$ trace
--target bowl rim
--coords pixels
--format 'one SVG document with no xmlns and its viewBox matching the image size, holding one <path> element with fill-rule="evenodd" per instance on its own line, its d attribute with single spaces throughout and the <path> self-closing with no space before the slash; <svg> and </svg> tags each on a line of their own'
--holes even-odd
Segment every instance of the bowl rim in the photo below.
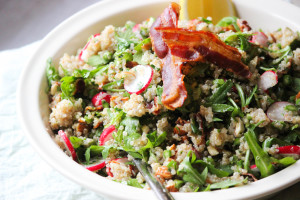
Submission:
<svg viewBox="0 0 300 200">
<path fill-rule="evenodd" d="M 22 72 L 17 91 L 17 105 L 18 115 L 21 122 L 22 129 L 30 143 L 43 159 L 59 172 L 68 178 L 77 183 L 100 194 L 121 199 L 139 199 L 142 197 L 145 199 L 155 199 L 154 194 L 150 191 L 140 189 L 128 186 L 111 181 L 87 170 L 82 170 L 83 167 L 70 159 L 65 155 L 53 141 L 47 132 L 41 117 L 39 105 L 40 103 L 39 98 L 41 91 L 40 84 L 45 73 L 45 68 L 39 66 L 45 62 L 47 58 L 52 55 L 63 45 L 55 41 L 64 41 L 65 37 L 70 38 L 76 33 L 91 25 L 93 23 L 129 9 L 137 8 L 149 5 L 169 2 L 169 0 L 104 0 L 86 8 L 67 19 L 51 31 L 43 40 Z M 268 177 L 242 187 L 238 187 L 208 192 L 194 193 L 173 193 L 174 197 L 180 199 L 197 199 L 201 197 L 207 199 L 213 199 L 222 197 L 224 199 L 241 199 L 258 198 L 272 193 L 276 191 L 287 187 L 299 181 L 300 181 L 300 175 L 298 172 L 300 168 L 300 160 L 295 164 Z M 272 8 L 283 7 L 286 9 L 296 10 L 300 13 L 298 8 L 280 0 L 255 0 L 250 3 L 245 0 L 234 0 L 235 3 L 252 6 L 259 2 L 262 8 L 270 12 Z M 293 19 L 291 15 L 287 13 L 285 17 L 293 22 L 300 27 L 300 23 Z M 82 27 L 76 27 L 75 23 L 86 24 Z M 272 2 L 271 7 L 262 6 Z M 68 165 L 68 169 L 63 167 Z M 114 192 L 117 187 L 118 192 Z M 102 12 L 98 12 L 100 8 Z"/>
</svg>

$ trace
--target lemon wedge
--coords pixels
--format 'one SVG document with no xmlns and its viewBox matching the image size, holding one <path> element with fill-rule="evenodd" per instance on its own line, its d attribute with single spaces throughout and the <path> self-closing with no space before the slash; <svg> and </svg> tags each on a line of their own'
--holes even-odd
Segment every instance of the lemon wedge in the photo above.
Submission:
<svg viewBox="0 0 300 200">
<path fill-rule="evenodd" d="M 180 19 L 183 20 L 189 20 L 194 19 L 198 17 L 212 17 L 213 21 L 213 23 L 216 23 L 224 17 L 229 16 L 236 16 L 235 10 L 231 1 L 232 0 L 180 0 L 181 11 L 180 15 Z"/>
</svg>

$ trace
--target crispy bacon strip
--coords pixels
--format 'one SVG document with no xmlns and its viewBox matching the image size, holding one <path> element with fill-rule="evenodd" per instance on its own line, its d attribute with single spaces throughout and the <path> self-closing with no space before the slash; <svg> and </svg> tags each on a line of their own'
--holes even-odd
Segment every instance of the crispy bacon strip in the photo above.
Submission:
<svg viewBox="0 0 300 200">
<path fill-rule="evenodd" d="M 150 29 L 150 36 L 153 48 L 158 57 L 162 59 L 166 56 L 168 52 L 168 48 L 164 41 L 162 39 L 162 34 L 156 30 L 156 27 L 177 27 L 180 9 L 179 5 L 175 3 L 170 3 L 169 5 L 163 12 L 156 20 L 153 24 Z"/>
<path fill-rule="evenodd" d="M 162 71 L 163 87 L 162 102 L 168 109 L 173 110 L 176 108 L 181 107 L 187 97 L 187 91 L 186 91 L 183 79 L 184 79 L 184 75 L 182 75 L 181 70 L 183 64 L 180 58 L 175 56 L 172 56 L 169 52 L 166 57 L 164 59 Z"/>
<path fill-rule="evenodd" d="M 173 110 L 178 107 L 181 107 L 187 97 L 187 93 L 183 82 L 184 76 L 181 72 L 182 64 L 181 59 L 170 54 L 168 46 L 165 43 L 162 38 L 163 34 L 157 31 L 155 27 L 177 27 L 178 20 L 180 8 L 178 4 L 174 3 L 170 3 L 169 7 L 167 7 L 161 15 L 154 23 L 150 29 L 150 36 L 152 43 L 153 48 L 159 58 L 163 59 L 162 77 L 163 81 L 163 86 L 162 103 L 169 109 Z"/>
<path fill-rule="evenodd" d="M 196 31 L 179 28 L 158 27 L 155 29 L 162 33 L 163 40 L 168 46 L 171 54 L 179 57 L 184 61 L 205 61 L 205 60 L 236 74 L 249 79 L 252 75 L 247 65 L 244 64 L 241 60 L 241 55 L 237 49 L 226 44 L 217 37 L 217 36 L 210 32 L 206 31 Z"/>
</svg>

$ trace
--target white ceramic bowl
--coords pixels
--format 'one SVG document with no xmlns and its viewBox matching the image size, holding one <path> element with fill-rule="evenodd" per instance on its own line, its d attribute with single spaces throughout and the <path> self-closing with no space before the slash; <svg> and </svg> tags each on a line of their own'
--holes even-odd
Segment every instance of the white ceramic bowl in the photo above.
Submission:
<svg viewBox="0 0 300 200">
<path fill-rule="evenodd" d="M 131 187 L 111 181 L 100 176 L 85 169 L 67 157 L 52 140 L 49 134 L 48 119 L 49 112 L 48 105 L 48 99 L 45 89 L 47 86 L 45 75 L 45 64 L 48 57 L 52 57 L 56 65 L 59 59 L 65 51 L 71 54 L 75 53 L 78 48 L 82 47 L 89 36 L 100 31 L 107 25 L 111 24 L 117 26 L 121 26 L 128 20 L 139 22 L 151 16 L 157 17 L 168 4 L 169 0 L 116 0 L 112 1 L 103 1 L 87 8 L 76 14 L 62 23 L 47 35 L 23 72 L 18 90 L 18 108 L 23 128 L 30 142 L 35 149 L 45 160 L 62 174 L 75 182 L 100 194 L 119 199 L 156 199 L 151 191 Z M 280 27 L 289 27 L 295 30 L 300 30 L 300 9 L 296 7 L 277 0 L 234 0 L 234 2 L 240 17 L 246 19 L 252 27 L 275 30 Z M 247 199 L 259 198 L 274 193 L 295 183 L 300 180 L 300 160 L 297 163 L 275 174 L 254 183 L 249 184 L 245 186 L 210 192 L 192 193 L 175 193 L 173 194 L 176 199 L 207 199 Z"/>
</svg>

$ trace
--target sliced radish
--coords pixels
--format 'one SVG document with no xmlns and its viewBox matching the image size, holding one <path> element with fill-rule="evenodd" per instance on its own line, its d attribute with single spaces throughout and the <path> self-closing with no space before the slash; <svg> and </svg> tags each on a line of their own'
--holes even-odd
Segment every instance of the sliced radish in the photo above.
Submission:
<svg viewBox="0 0 300 200">
<path fill-rule="evenodd" d="M 300 146 L 295 145 L 291 145 L 289 146 L 282 146 L 277 148 L 279 154 L 283 154 L 296 155 L 300 155 Z"/>
<path fill-rule="evenodd" d="M 258 45 L 265 47 L 269 46 L 268 45 L 268 37 L 262 32 L 255 32 L 250 41 L 251 42 Z"/>
<path fill-rule="evenodd" d="M 79 60 L 84 61 L 86 62 L 88 58 L 87 59 L 88 54 L 87 53 L 87 49 L 89 46 L 91 40 L 100 35 L 100 33 L 99 33 L 97 34 L 96 34 L 90 37 L 88 41 L 84 47 L 81 51 L 79 55 Z"/>
<path fill-rule="evenodd" d="M 65 145 L 66 146 L 68 151 L 71 155 L 74 161 L 78 161 L 77 155 L 75 150 L 71 142 L 63 130 L 59 130 L 58 133 L 63 140 Z"/>
<path fill-rule="evenodd" d="M 134 32 L 136 32 L 140 30 L 140 24 L 135 24 L 135 25 L 132 30 Z"/>
<path fill-rule="evenodd" d="M 273 121 L 290 121 L 292 116 L 291 112 L 288 111 L 284 108 L 289 105 L 295 105 L 289 102 L 285 102 L 281 101 L 283 102 L 278 102 L 274 103 L 268 108 L 267 113 L 268 118 Z"/>
<path fill-rule="evenodd" d="M 105 92 L 101 92 L 95 95 L 94 96 L 92 99 L 92 103 L 95 107 L 103 105 L 102 104 L 102 100 L 104 100 L 108 103 L 110 103 L 110 100 L 111 96 Z"/>
<path fill-rule="evenodd" d="M 278 83 L 278 77 L 276 73 L 277 72 L 271 71 L 267 71 L 265 72 L 261 75 L 259 80 L 258 83 L 258 87 L 264 91 L 268 91 L 266 90 L 274 86 Z"/>
<path fill-rule="evenodd" d="M 88 166 L 86 166 L 86 170 L 87 169 L 91 171 L 97 171 L 105 167 L 106 165 L 105 161 L 101 160 L 101 161 Z"/>
<path fill-rule="evenodd" d="M 113 126 L 115 125 L 110 125 L 108 128 L 104 129 L 99 139 L 99 145 L 101 146 L 105 144 L 105 142 L 111 139 L 113 139 L 112 133 L 116 131 L 117 131 L 115 127 Z"/>
<path fill-rule="evenodd" d="M 134 94 L 139 94 L 143 92 L 149 86 L 153 76 L 153 69 L 148 65 L 138 65 L 134 67 L 130 70 L 130 71 L 126 73 L 126 76 L 124 80 L 124 88 L 131 94 L 136 93 Z"/>
<path fill-rule="evenodd" d="M 114 159 L 108 162 L 110 165 L 110 163 L 125 164 L 129 162 L 128 158 L 126 157 L 122 158 L 120 158 Z M 114 176 L 112 172 L 111 173 L 111 169 L 108 165 L 106 171 L 108 175 L 108 176 L 112 177 Z"/>
</svg>

